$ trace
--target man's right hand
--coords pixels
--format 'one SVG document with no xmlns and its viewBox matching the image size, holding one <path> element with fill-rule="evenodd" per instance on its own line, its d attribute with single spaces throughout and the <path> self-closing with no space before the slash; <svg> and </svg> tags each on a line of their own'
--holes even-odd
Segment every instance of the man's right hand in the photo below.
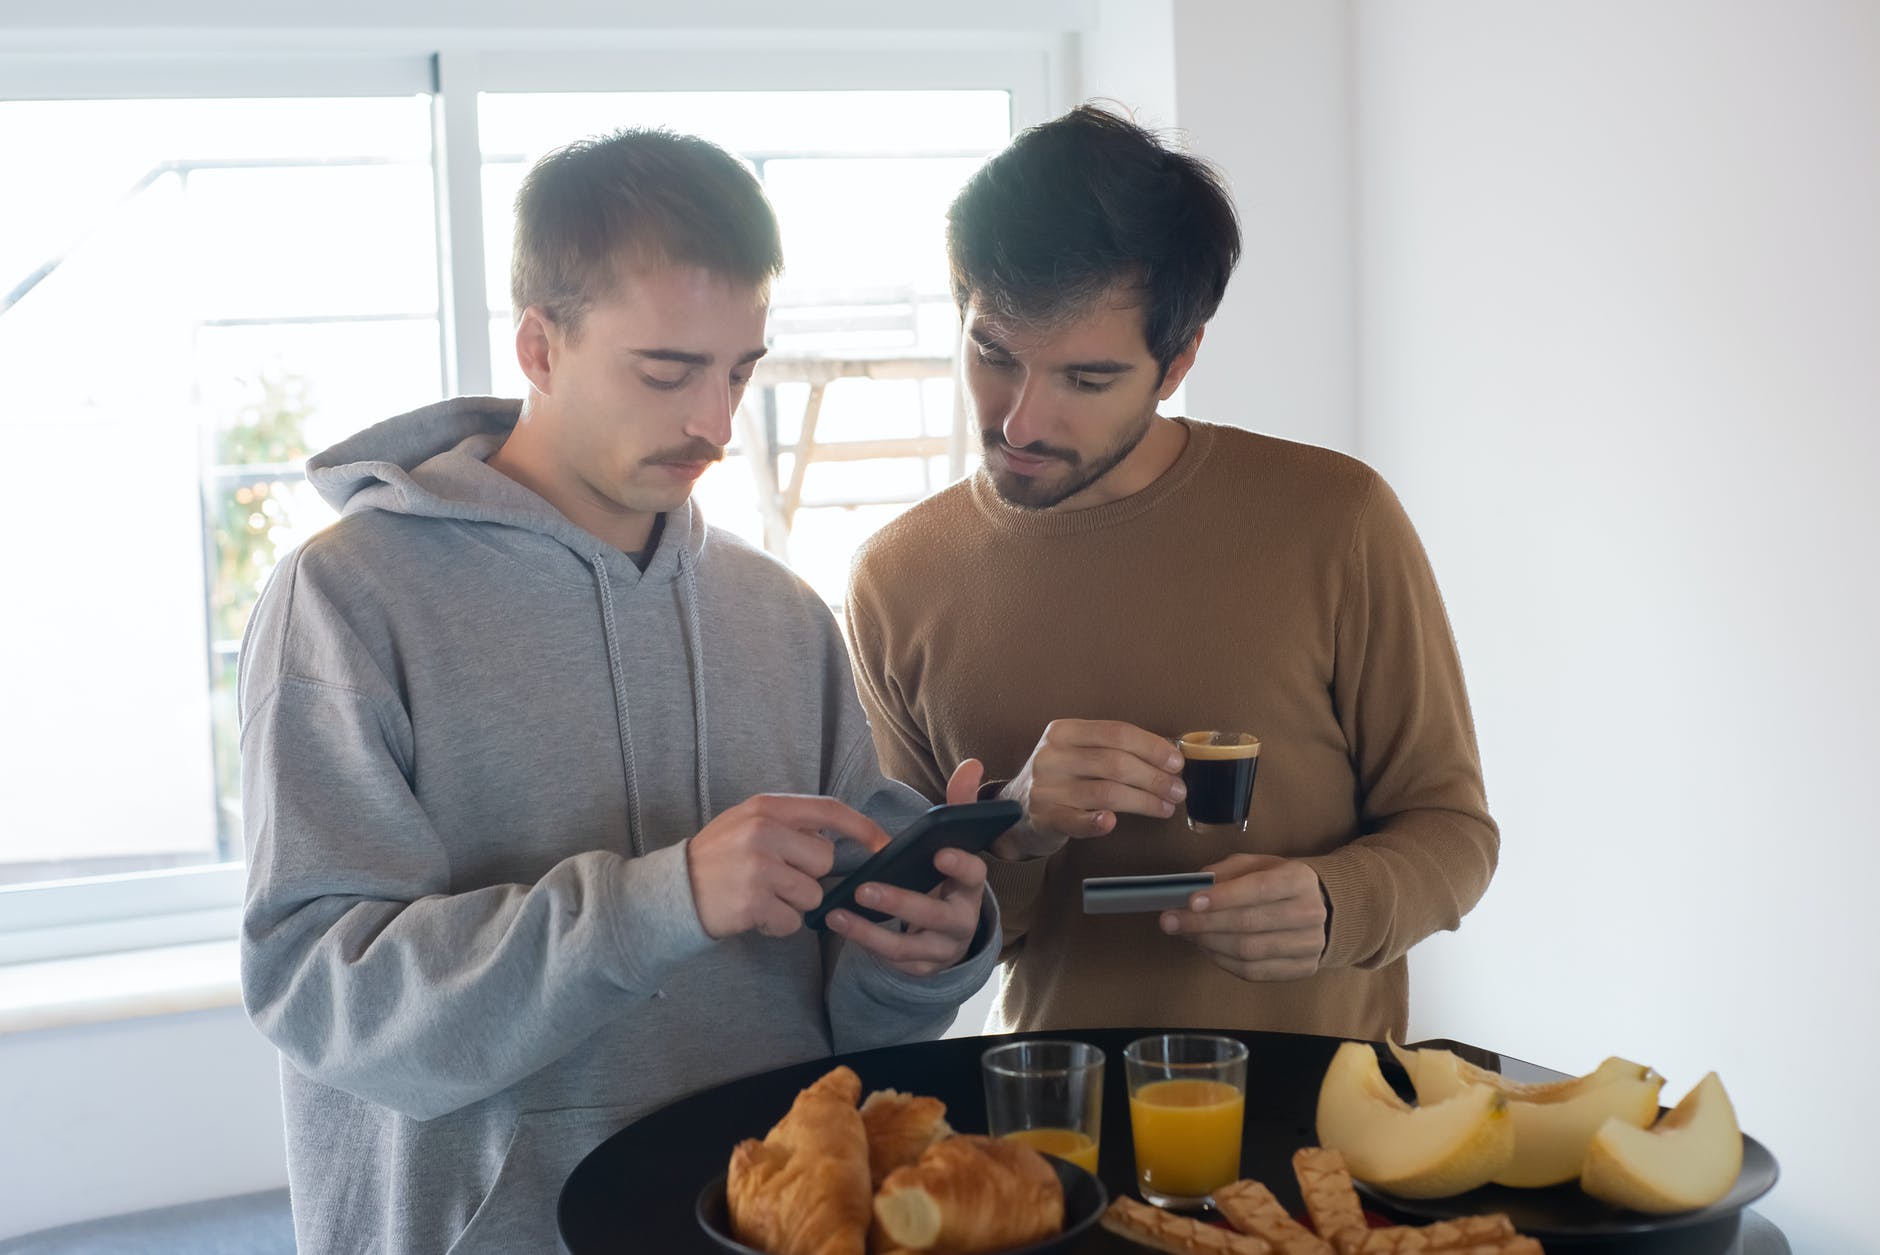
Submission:
<svg viewBox="0 0 1880 1255">
<path fill-rule="evenodd" d="M 689 841 L 685 858 L 700 924 L 712 939 L 721 939 L 751 930 L 775 937 L 790 935 L 802 927 L 802 913 L 819 905 L 823 893 L 818 879 L 832 872 L 835 846 L 825 831 L 853 838 L 873 853 L 887 844 L 890 837 L 872 820 L 833 798 L 804 795 L 766 794 L 752 797 L 717 816 Z"/>
<path fill-rule="evenodd" d="M 1169 740 L 1129 723 L 1113 721 L 1059 720 L 1050 723 L 1026 764 L 1000 794 L 1022 804 L 1025 817 L 992 846 L 993 855 L 1007 859 L 1039 858 L 1059 850 L 1069 839 L 1102 836 L 1114 829 L 1119 812 L 1167 819 L 1185 797 L 1180 753 Z"/>
</svg>

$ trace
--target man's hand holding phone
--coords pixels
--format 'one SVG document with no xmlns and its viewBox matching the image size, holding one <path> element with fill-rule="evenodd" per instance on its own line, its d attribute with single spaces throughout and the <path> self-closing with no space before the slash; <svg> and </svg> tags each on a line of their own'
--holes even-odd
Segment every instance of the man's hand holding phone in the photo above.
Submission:
<svg viewBox="0 0 1880 1255">
<path fill-rule="evenodd" d="M 718 940 L 752 930 L 774 938 L 792 934 L 802 926 L 802 913 L 821 901 L 820 879 L 832 872 L 835 848 L 826 832 L 852 838 L 874 853 L 889 843 L 889 835 L 870 819 L 834 798 L 806 795 L 764 794 L 754 796 L 716 816 L 687 843 L 687 864 L 697 913 L 707 935 Z"/>
<path fill-rule="evenodd" d="M 927 894 L 878 883 L 862 884 L 855 892 L 856 905 L 901 919 L 906 927 L 899 931 L 870 921 L 847 909 L 831 910 L 824 919 L 827 928 L 899 970 L 915 976 L 932 975 L 956 965 L 967 954 L 978 929 L 987 870 L 981 858 L 958 848 L 940 849 L 932 863 L 945 879 Z M 966 759 L 956 769 L 947 786 L 947 805 L 962 805 L 976 801 L 984 770 L 978 759 Z"/>
<path fill-rule="evenodd" d="M 688 842 L 687 862 L 696 908 L 707 935 L 718 940 L 752 930 L 773 938 L 791 935 L 803 926 L 803 915 L 822 904 L 821 880 L 834 870 L 834 845 L 827 833 L 850 837 L 874 854 L 889 845 L 890 836 L 873 821 L 836 799 L 818 796 L 767 794 L 753 797 L 717 816 Z M 946 878 L 930 893 L 915 893 L 888 885 L 864 885 L 857 893 L 857 904 L 902 919 L 907 929 L 896 932 L 845 910 L 830 912 L 828 928 L 911 975 L 930 975 L 963 959 L 978 928 L 986 868 L 977 856 L 953 849 L 939 851 L 934 865 Z M 960 764 L 948 786 L 948 802 L 973 801 L 984 773 L 980 762 L 970 759 Z"/>
</svg>

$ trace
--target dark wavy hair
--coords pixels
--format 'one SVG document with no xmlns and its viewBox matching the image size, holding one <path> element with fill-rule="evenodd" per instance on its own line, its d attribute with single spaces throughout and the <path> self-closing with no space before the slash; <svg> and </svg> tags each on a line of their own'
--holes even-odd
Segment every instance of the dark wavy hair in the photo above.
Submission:
<svg viewBox="0 0 1880 1255">
<path fill-rule="evenodd" d="M 1026 129 L 970 179 L 948 210 L 947 242 L 953 295 L 963 314 L 970 301 L 996 316 L 1043 327 L 1073 315 L 1118 286 L 1133 288 L 1143 307 L 1145 342 L 1163 372 L 1217 310 L 1242 248 L 1236 213 L 1223 177 L 1203 160 L 1167 145 L 1151 132 L 1112 112 L 1086 103 L 1057 119 Z"/>
<path fill-rule="evenodd" d="M 517 196 L 510 286 L 514 316 L 537 304 L 571 335 L 578 335 L 584 314 L 618 282 L 621 263 L 694 265 L 765 290 L 783 267 L 777 219 L 756 178 L 736 157 L 706 140 L 661 129 L 625 129 L 565 145 L 541 158 L 526 175 Z"/>
</svg>

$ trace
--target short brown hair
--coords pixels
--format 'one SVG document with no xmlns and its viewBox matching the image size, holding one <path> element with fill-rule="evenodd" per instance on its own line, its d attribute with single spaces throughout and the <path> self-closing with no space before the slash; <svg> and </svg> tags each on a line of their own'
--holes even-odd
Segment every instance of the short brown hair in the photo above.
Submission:
<svg viewBox="0 0 1880 1255">
<path fill-rule="evenodd" d="M 735 157 L 710 141 L 661 129 L 632 128 L 573 142 L 542 157 L 526 175 L 517 196 L 510 285 L 514 317 L 536 304 L 571 335 L 578 335 L 585 312 L 612 290 L 622 262 L 695 265 L 764 290 L 783 268 L 777 219 L 754 175 Z"/>
</svg>

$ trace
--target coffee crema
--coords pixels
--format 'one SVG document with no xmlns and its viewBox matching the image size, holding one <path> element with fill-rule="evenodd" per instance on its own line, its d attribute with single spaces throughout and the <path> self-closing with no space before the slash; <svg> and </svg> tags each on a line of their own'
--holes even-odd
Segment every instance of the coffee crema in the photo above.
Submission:
<svg viewBox="0 0 1880 1255">
<path fill-rule="evenodd" d="M 1257 770 L 1261 743 L 1257 736 L 1240 732 L 1197 731 L 1183 734 L 1177 743 L 1184 760 L 1183 771 L 1189 827 L 1198 831 L 1226 828 L 1244 830 L 1249 815 L 1252 789 Z"/>
</svg>

